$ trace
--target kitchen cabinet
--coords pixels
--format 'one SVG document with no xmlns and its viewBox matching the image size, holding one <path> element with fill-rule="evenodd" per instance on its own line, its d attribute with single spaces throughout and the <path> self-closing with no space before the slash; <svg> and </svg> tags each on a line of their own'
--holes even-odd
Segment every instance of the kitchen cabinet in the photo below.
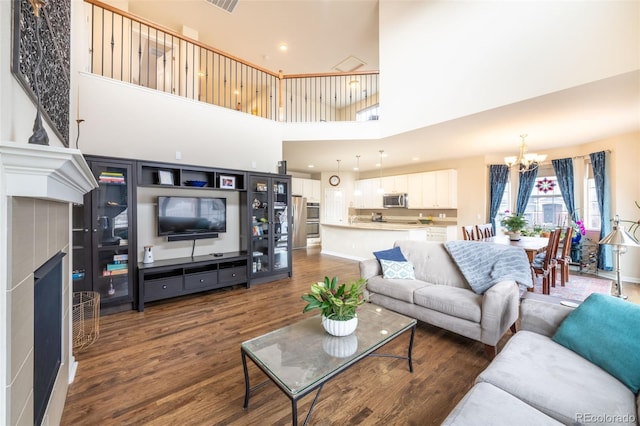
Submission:
<svg viewBox="0 0 640 426">
<path fill-rule="evenodd" d="M 382 196 L 380 192 L 381 186 L 384 193 L 408 193 L 408 207 L 414 209 L 457 208 L 457 171 L 453 169 L 436 171 L 358 180 L 355 186 L 362 194 L 355 196 L 354 207 L 363 209 L 382 208 Z"/>
<path fill-rule="evenodd" d="M 408 202 L 409 208 L 422 208 L 423 204 L 422 196 L 423 180 L 423 173 L 414 173 L 407 175 L 407 186 Z"/>
<path fill-rule="evenodd" d="M 287 175 L 279 175 L 252 173 L 249 176 L 249 187 L 247 193 L 247 199 L 249 215 L 249 251 L 251 262 L 249 270 L 250 276 L 250 284 L 270 281 L 286 277 L 291 277 L 292 268 L 291 263 L 291 240 L 288 226 L 291 222 L 291 177 Z"/>
<path fill-rule="evenodd" d="M 409 207 L 416 208 L 435 209 L 454 208 L 458 208 L 458 172 L 455 170 L 440 170 L 432 172 L 416 173 L 409 176 Z"/>
<path fill-rule="evenodd" d="M 321 203 L 321 182 L 318 180 L 303 178 L 292 178 L 292 188 L 291 186 L 292 195 L 296 195 L 300 196 L 305 197 L 307 202 L 317 203 Z"/>
<path fill-rule="evenodd" d="M 307 200 L 307 202 L 317 203 L 321 203 L 321 183 L 319 180 L 307 179 L 303 179 L 303 195 Z"/>
<path fill-rule="evenodd" d="M 382 208 L 382 194 L 379 192 L 381 180 L 378 178 L 373 178 L 369 179 L 363 179 L 356 182 L 356 188 L 360 191 L 360 195 L 355 196 L 355 204 L 356 208 L 370 209 L 375 208 Z"/>
<path fill-rule="evenodd" d="M 382 178 L 382 188 L 384 189 L 384 193 L 396 193 L 400 194 L 402 193 L 406 193 L 408 189 L 408 175 L 398 175 L 394 176 L 388 176 Z"/>
<path fill-rule="evenodd" d="M 422 177 L 422 190 L 420 194 L 421 201 L 419 206 L 411 202 L 410 206 L 416 208 L 457 208 L 457 170 L 441 170 L 439 171 L 421 173 Z"/>
<path fill-rule="evenodd" d="M 135 241 L 136 237 L 134 192 L 135 184 L 134 162 L 114 159 L 85 157 L 100 186 L 84 196 L 84 205 L 74 205 L 72 222 L 73 250 L 73 266 L 72 273 L 73 291 L 94 291 L 100 293 L 101 307 L 134 303 L 133 276 L 130 264 L 136 265 L 136 256 Z"/>
<path fill-rule="evenodd" d="M 292 178 L 292 183 L 291 192 L 293 196 L 303 196 L 304 198 L 304 183 L 305 179 L 301 178 L 294 178 L 296 177 Z"/>
</svg>

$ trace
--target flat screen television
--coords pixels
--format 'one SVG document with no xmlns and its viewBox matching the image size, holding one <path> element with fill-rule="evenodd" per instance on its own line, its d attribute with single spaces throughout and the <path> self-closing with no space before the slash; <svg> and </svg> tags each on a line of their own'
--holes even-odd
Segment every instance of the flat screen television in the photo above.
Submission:
<svg viewBox="0 0 640 426">
<path fill-rule="evenodd" d="M 158 205 L 157 228 L 159 236 L 167 236 L 169 241 L 210 238 L 216 238 L 218 233 L 226 233 L 226 198 L 187 197 L 173 196 L 158 196 Z"/>
</svg>

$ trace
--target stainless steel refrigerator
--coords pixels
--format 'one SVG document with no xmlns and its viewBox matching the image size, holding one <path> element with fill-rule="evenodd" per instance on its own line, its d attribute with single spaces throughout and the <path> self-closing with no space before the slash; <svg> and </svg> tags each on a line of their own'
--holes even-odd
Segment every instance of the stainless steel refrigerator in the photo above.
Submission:
<svg viewBox="0 0 640 426">
<path fill-rule="evenodd" d="M 306 248 L 307 243 L 306 226 L 307 217 L 306 208 L 306 198 L 299 196 L 292 196 L 292 222 L 291 226 L 292 242 L 292 248 L 295 249 Z"/>
</svg>

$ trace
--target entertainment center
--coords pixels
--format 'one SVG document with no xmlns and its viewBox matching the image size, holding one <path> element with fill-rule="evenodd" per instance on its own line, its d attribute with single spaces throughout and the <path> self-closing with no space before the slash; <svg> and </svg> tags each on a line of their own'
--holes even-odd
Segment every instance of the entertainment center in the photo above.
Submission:
<svg viewBox="0 0 640 426">
<path fill-rule="evenodd" d="M 138 311 L 143 312 L 145 302 L 150 302 L 244 283 L 249 287 L 247 272 L 247 257 L 246 252 L 224 253 L 217 257 L 212 255 L 180 258 L 156 261 L 151 264 L 139 263 L 138 268 Z"/>
<path fill-rule="evenodd" d="M 100 186 L 85 196 L 84 205 L 73 205 L 73 291 L 95 291 L 101 294 L 101 313 L 133 309 L 143 311 L 146 303 L 236 285 L 251 285 L 291 276 L 291 242 L 289 237 L 291 218 L 291 176 L 272 173 L 256 173 L 247 171 L 96 156 L 84 156 Z M 159 236 L 170 244 L 164 246 L 165 253 L 173 251 L 174 258 L 155 259 L 152 263 L 138 262 L 137 239 L 157 242 Z M 194 256 L 196 240 L 223 237 L 222 244 L 227 250 Z M 170 248 L 174 241 L 194 241 L 190 256 L 179 256 L 186 247 Z"/>
</svg>

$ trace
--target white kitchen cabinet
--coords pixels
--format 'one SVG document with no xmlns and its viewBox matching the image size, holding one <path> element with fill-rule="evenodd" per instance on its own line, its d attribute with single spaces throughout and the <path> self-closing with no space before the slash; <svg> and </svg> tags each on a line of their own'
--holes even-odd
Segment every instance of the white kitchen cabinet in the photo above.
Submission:
<svg viewBox="0 0 640 426">
<path fill-rule="evenodd" d="M 422 173 L 422 199 L 420 207 L 425 208 L 457 208 L 457 170 L 439 170 L 441 171 L 428 172 Z"/>
<path fill-rule="evenodd" d="M 407 186 L 408 202 L 409 208 L 422 208 L 423 206 L 422 192 L 423 184 L 422 182 L 423 178 L 423 173 L 414 173 L 407 175 Z"/>
<path fill-rule="evenodd" d="M 297 178 L 293 177 L 292 180 L 292 195 L 297 195 L 305 197 L 307 202 L 321 203 L 321 182 L 318 180 L 309 179 L 305 178 Z"/>
<path fill-rule="evenodd" d="M 399 194 L 407 192 L 408 180 L 408 175 L 398 175 L 396 176 L 388 176 L 382 178 L 382 186 L 384 190 L 384 193 L 395 193 Z"/>
<path fill-rule="evenodd" d="M 371 179 L 365 179 L 357 181 L 357 188 L 361 191 L 361 195 L 355 197 L 355 204 L 357 208 L 365 208 L 369 209 L 374 208 L 382 208 L 382 194 L 379 193 L 380 183 L 380 178 L 373 178 Z"/>
<path fill-rule="evenodd" d="M 304 196 L 304 183 L 305 179 L 301 178 L 297 178 L 293 177 L 292 180 L 292 195 L 300 196 Z"/>
<path fill-rule="evenodd" d="M 303 196 L 307 198 L 307 202 L 320 203 L 321 201 L 321 183 L 319 180 L 307 179 L 303 179 Z"/>
</svg>

